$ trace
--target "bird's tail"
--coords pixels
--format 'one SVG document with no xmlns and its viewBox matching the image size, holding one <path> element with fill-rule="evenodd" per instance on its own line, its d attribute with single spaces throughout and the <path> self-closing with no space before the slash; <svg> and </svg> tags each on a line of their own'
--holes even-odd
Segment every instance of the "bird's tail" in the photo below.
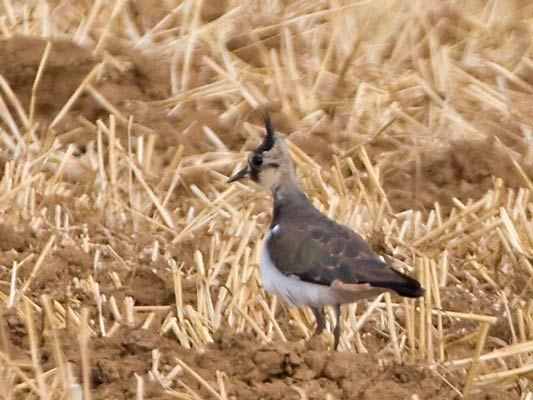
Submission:
<svg viewBox="0 0 533 400">
<path fill-rule="evenodd" d="M 376 282 L 376 284 L 370 284 L 373 286 L 377 286 L 393 290 L 398 294 L 405 297 L 415 298 L 420 297 L 424 295 L 425 291 L 417 280 L 399 272 L 397 273 L 402 275 L 401 279 L 396 280 L 394 281 Z"/>
<path fill-rule="evenodd" d="M 408 297 L 419 297 L 423 296 L 426 291 L 424 289 L 417 280 L 404 275 L 404 279 L 400 282 L 384 282 L 380 283 L 380 287 L 382 287 L 393 290 L 401 296 Z"/>
</svg>

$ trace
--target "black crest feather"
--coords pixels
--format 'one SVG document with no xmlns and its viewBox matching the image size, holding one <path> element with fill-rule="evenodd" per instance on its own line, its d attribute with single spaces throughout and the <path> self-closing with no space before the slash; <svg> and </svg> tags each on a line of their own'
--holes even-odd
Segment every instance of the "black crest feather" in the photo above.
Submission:
<svg viewBox="0 0 533 400">
<path fill-rule="evenodd" d="M 267 151 L 271 150 L 274 145 L 275 139 L 275 134 L 271 119 L 269 115 L 265 113 L 264 117 L 264 121 L 266 130 L 266 135 L 264 140 L 257 150 L 257 152 L 260 152 Z"/>
</svg>

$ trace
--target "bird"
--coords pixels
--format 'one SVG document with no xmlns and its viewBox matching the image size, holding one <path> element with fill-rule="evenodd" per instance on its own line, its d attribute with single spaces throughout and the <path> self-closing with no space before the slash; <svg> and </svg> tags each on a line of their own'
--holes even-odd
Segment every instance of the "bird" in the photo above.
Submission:
<svg viewBox="0 0 533 400">
<path fill-rule="evenodd" d="M 285 138 L 275 133 L 270 116 L 264 114 L 266 134 L 262 143 L 248 155 L 246 166 L 228 179 L 228 184 L 248 177 L 272 194 L 273 208 L 271 223 L 264 239 L 259 262 L 261 284 L 265 291 L 277 296 L 290 307 L 310 307 L 316 320 L 315 336 L 321 335 L 325 327 L 325 307 L 330 306 L 335 309 L 336 324 L 333 330 L 334 340 L 333 349 L 337 351 L 341 332 L 340 305 L 374 297 L 384 292 L 394 292 L 401 296 L 412 298 L 423 296 L 425 291 L 417 280 L 391 267 L 379 258 L 362 237 L 350 228 L 331 219 L 316 209 L 299 185 L 293 161 Z"/>
</svg>

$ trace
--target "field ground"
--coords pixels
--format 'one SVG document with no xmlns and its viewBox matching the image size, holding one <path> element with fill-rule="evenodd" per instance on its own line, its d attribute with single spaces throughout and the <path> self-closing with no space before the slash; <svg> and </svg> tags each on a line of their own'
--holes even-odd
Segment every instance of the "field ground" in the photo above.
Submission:
<svg viewBox="0 0 533 400">
<path fill-rule="evenodd" d="M 147 399 L 166 398 L 189 399 L 533 399 L 533 220 L 532 182 L 533 176 L 533 31 L 533 4 L 522 0 L 416 1 L 405 0 L 229 1 L 25 1 L 9 0 L 0 4 L 0 397 L 8 399 Z M 249 182 L 229 185 L 225 182 L 262 138 L 261 111 L 269 110 L 278 132 L 288 135 L 302 185 L 319 210 L 359 231 L 391 265 L 419 278 L 427 290 L 424 298 L 414 301 L 388 295 L 344 308 L 340 352 L 333 352 L 329 315 L 326 334 L 310 339 L 314 320 L 310 310 L 290 310 L 262 291 L 258 278 L 257 257 L 270 217 L 271 199 Z"/>
</svg>

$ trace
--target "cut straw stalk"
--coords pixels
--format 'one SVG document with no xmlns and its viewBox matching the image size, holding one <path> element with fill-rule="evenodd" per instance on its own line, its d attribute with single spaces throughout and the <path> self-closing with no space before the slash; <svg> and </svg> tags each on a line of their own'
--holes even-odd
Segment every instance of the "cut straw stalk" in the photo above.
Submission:
<svg viewBox="0 0 533 400">
<path fill-rule="evenodd" d="M 488 198 L 484 197 L 463 210 L 460 213 L 450 217 L 447 221 L 442 223 L 442 224 L 415 241 L 411 244 L 415 247 L 419 247 L 426 242 L 431 240 L 440 235 L 453 225 L 457 223 L 464 218 L 475 213 L 479 210 L 486 205 Z"/>
<path fill-rule="evenodd" d="M 111 13 L 111 16 L 107 18 L 106 23 L 98 41 L 93 51 L 93 54 L 97 55 L 104 49 L 106 41 L 109 35 L 109 32 L 113 23 L 115 19 L 120 13 L 124 4 L 126 3 L 126 0 L 116 0 L 114 7 Z"/>
<path fill-rule="evenodd" d="M 91 400 L 91 394 L 90 390 L 91 384 L 90 373 L 89 352 L 88 345 L 90 334 L 89 325 L 88 327 L 89 319 L 89 311 L 87 308 L 83 308 L 81 312 L 81 317 L 79 335 L 80 356 L 81 362 L 82 377 L 83 399 L 86 400 Z"/>
<path fill-rule="evenodd" d="M 13 302 L 13 305 L 16 305 L 24 295 L 27 290 L 37 275 L 45 259 L 53 245 L 55 241 L 56 237 L 55 235 L 51 235 L 44 247 L 37 260 L 28 278 L 24 283 L 21 289 L 17 293 Z"/>
<path fill-rule="evenodd" d="M 433 337 L 433 326 L 432 319 L 433 303 L 434 291 L 438 291 L 439 289 L 435 282 L 432 278 L 432 273 L 430 260 L 426 258 L 423 259 L 424 270 L 424 274 L 425 282 L 424 286 L 426 290 L 424 298 L 426 307 L 425 326 L 427 332 L 426 335 L 427 340 L 426 359 L 428 364 L 433 364 L 434 360 Z"/>
<path fill-rule="evenodd" d="M 384 295 L 386 304 L 387 314 L 387 319 L 389 330 L 390 337 L 392 342 L 395 356 L 395 360 L 397 363 L 401 363 L 402 359 L 396 330 L 394 314 L 393 313 L 391 303 L 392 302 L 390 293 L 386 292 Z"/>
<path fill-rule="evenodd" d="M 151 43 L 154 35 L 160 31 L 170 27 L 172 24 L 173 20 L 181 11 L 184 6 L 184 3 L 180 3 L 151 28 L 145 32 L 143 36 L 135 42 L 135 47 L 144 47 Z"/>
<path fill-rule="evenodd" d="M 488 322 L 483 322 L 480 328 L 475 350 L 472 359 L 472 363 L 466 377 L 464 386 L 463 391 L 463 396 L 466 397 L 470 390 L 474 381 L 475 375 L 477 371 L 477 367 L 485 342 L 486 337 L 490 326 Z"/>
<path fill-rule="evenodd" d="M 433 315 L 441 315 L 444 317 L 455 318 L 459 319 L 470 320 L 480 322 L 485 322 L 492 325 L 498 321 L 498 318 L 493 316 L 484 315 L 472 313 L 466 313 L 451 311 L 435 310 L 431 310 Z"/>
<path fill-rule="evenodd" d="M 144 398 L 144 382 L 143 378 L 136 373 L 134 374 L 136 381 L 136 400 L 143 400 Z"/>
<path fill-rule="evenodd" d="M 194 9 L 192 15 L 192 19 L 191 23 L 187 25 L 189 31 L 188 34 L 183 63 L 182 72 L 180 83 L 180 90 L 186 90 L 189 85 L 190 75 L 194 45 L 197 39 L 198 33 L 198 29 L 200 14 L 204 0 L 200 0 L 190 3 Z"/>
<path fill-rule="evenodd" d="M 197 380 L 200 385 L 204 387 L 207 391 L 217 399 L 222 400 L 223 400 L 222 396 L 203 378 L 184 362 L 180 359 L 177 357 L 175 357 L 176 362 L 188 373 L 195 379 Z"/>
<path fill-rule="evenodd" d="M 45 294 L 41 296 L 41 304 L 45 314 L 41 317 L 45 320 L 44 327 L 45 325 L 51 338 L 51 346 L 55 363 L 58 369 L 58 373 L 57 374 L 62 385 L 64 393 L 68 393 L 70 389 L 68 384 L 69 384 L 67 373 L 67 369 L 57 333 L 58 326 L 57 319 L 53 310 L 49 296 Z"/>
<path fill-rule="evenodd" d="M 286 337 L 284 336 L 283 332 L 280 327 L 275 318 L 275 312 L 269 308 L 265 300 L 261 299 L 258 299 L 259 303 L 267 315 L 270 323 L 271 323 L 275 330 L 277 334 L 281 339 L 283 342 L 287 341 Z"/>
<path fill-rule="evenodd" d="M 108 153 L 109 171 L 110 181 L 113 186 L 116 186 L 118 173 L 117 168 L 117 164 L 116 149 L 115 145 L 116 141 L 116 128 L 115 115 L 111 114 L 109 117 L 109 129 L 108 136 L 109 140 L 108 147 Z"/>
<path fill-rule="evenodd" d="M 7 370 L 11 371 L 23 382 L 18 385 L 24 385 L 28 388 L 32 390 L 36 395 L 40 395 L 40 388 L 35 384 L 35 380 L 30 378 L 22 369 L 5 354 L 2 352 L 0 352 L 0 359 Z"/>
<path fill-rule="evenodd" d="M 59 112 L 49 125 L 49 130 L 50 130 L 61 121 L 81 94 L 86 88 L 86 87 L 102 70 L 104 66 L 103 62 L 96 65 L 89 73 L 84 79 Z"/>
<path fill-rule="evenodd" d="M 533 341 L 525 341 L 520 343 L 507 346 L 482 355 L 478 359 L 479 362 L 483 362 L 492 360 L 496 360 L 531 352 L 533 351 Z M 462 367 L 471 363 L 474 361 L 473 357 L 468 357 L 468 358 L 453 360 L 445 363 L 444 365 L 449 368 Z M 475 337 L 480 333 L 475 333 Z"/>
<path fill-rule="evenodd" d="M 27 123 L 29 127 L 33 123 L 35 115 L 35 107 L 37 96 L 37 90 L 45 69 L 52 46 L 52 42 L 48 41 L 43 52 L 35 78 L 32 87 L 30 102 L 29 116 L 29 120 Z"/>
<path fill-rule="evenodd" d="M 224 78 L 228 80 L 234 84 L 239 88 L 240 92 L 243 97 L 250 105 L 252 109 L 256 109 L 260 108 L 260 101 L 256 100 L 245 85 L 241 82 L 235 79 L 227 72 L 222 68 L 212 59 L 210 57 L 204 56 L 202 60 L 205 64 L 215 72 Z"/>
<path fill-rule="evenodd" d="M 170 214 L 164 207 L 148 185 L 145 180 L 142 172 L 133 162 L 129 157 L 125 157 L 130 167 L 135 174 L 136 177 L 139 182 L 148 195 L 150 199 L 169 228 L 173 230 L 175 229 L 174 223 Z"/>
<path fill-rule="evenodd" d="M 489 384 L 494 383 L 494 381 L 500 380 L 512 377 L 518 377 L 521 375 L 526 374 L 533 371 L 533 363 L 528 364 L 521 367 L 487 374 L 481 375 L 477 377 L 474 383 L 483 384 Z"/>
<path fill-rule="evenodd" d="M 16 140 L 16 143 L 21 146 L 24 146 L 25 144 L 24 140 L 16 123 L 11 113 L 2 96 L 0 96 L 0 117 L 3 122 L 9 127 L 9 129 Z"/>
<path fill-rule="evenodd" d="M 83 20 L 78 28 L 76 33 L 73 38 L 74 42 L 82 44 L 88 39 L 86 37 L 91 27 L 95 22 L 95 21 L 98 16 L 100 9 L 103 0 L 97 0 L 93 2 L 93 3 L 87 18 Z"/>
<path fill-rule="evenodd" d="M 16 295 L 16 284 L 18 268 L 18 262 L 14 261 L 12 266 L 11 277 L 10 286 L 9 299 L 7 303 L 7 308 L 10 308 L 14 306 Z"/>
<path fill-rule="evenodd" d="M 35 329 L 34 320 L 30 303 L 28 300 L 24 299 L 23 303 L 25 323 L 28 334 L 32 363 L 32 367 L 36 377 L 38 391 L 41 399 L 49 399 L 50 394 L 43 375 L 42 367 L 40 361 L 39 341 L 37 337 L 37 334 Z"/>
<path fill-rule="evenodd" d="M 237 305 L 235 305 L 235 309 L 239 312 L 252 328 L 265 343 L 269 341 L 263 330 L 254 320 L 248 313 L 248 312 Z"/>
<path fill-rule="evenodd" d="M 0 73 L 0 87 L 4 92 L 11 105 L 16 111 L 20 120 L 25 128 L 28 129 L 30 125 L 28 117 L 21 104 L 19 99 L 3 76 Z"/>
<path fill-rule="evenodd" d="M 409 346 L 409 353 L 410 361 L 414 362 L 415 358 L 416 348 L 415 335 L 415 331 L 414 320 L 415 322 L 414 308 L 411 302 L 406 298 L 403 299 L 404 305 L 404 309 L 406 322 L 406 326 L 407 338 Z"/>
<path fill-rule="evenodd" d="M 97 102 L 113 116 L 115 116 L 122 125 L 128 125 L 128 118 L 125 116 L 95 88 L 91 84 L 87 83 L 85 89 L 95 100 Z M 112 144 L 110 142 L 110 148 L 113 148 Z"/>
</svg>

